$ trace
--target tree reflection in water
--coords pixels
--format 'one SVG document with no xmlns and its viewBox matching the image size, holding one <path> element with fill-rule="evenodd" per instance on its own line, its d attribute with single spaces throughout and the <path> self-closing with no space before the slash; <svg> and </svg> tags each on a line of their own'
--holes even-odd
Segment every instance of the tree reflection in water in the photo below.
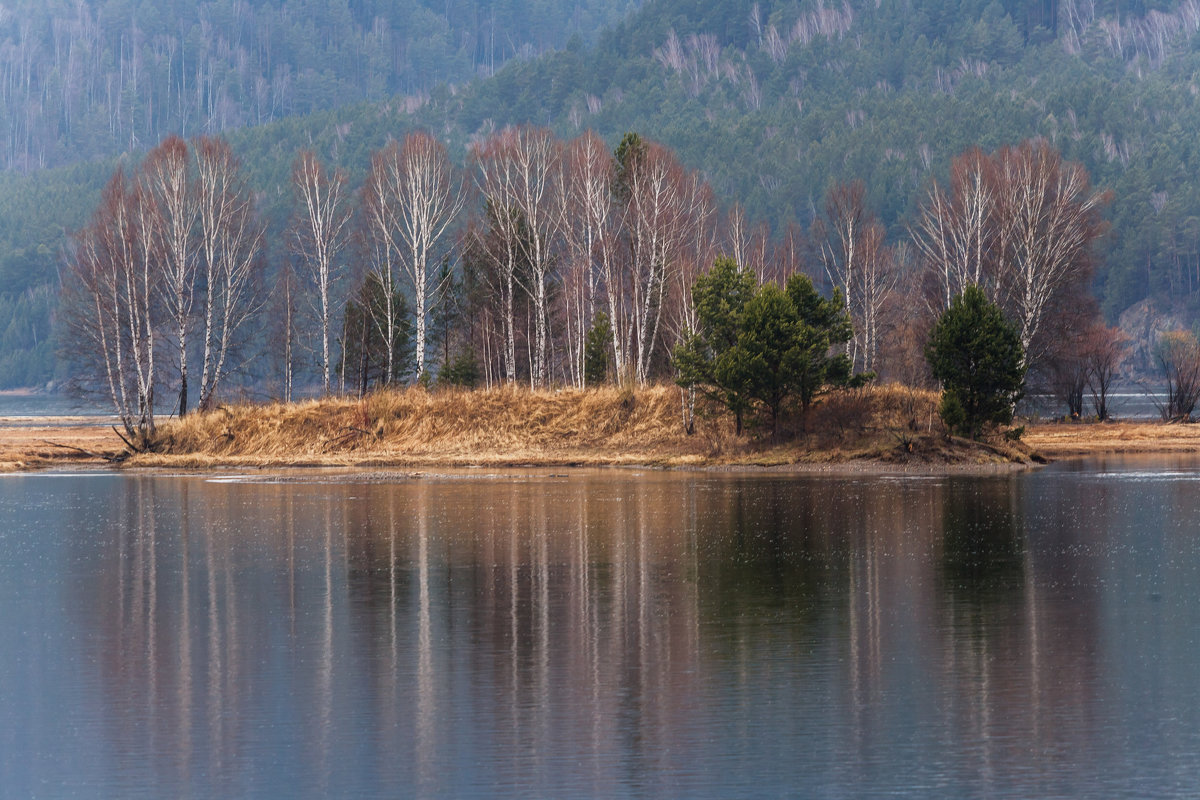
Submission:
<svg viewBox="0 0 1200 800">
<path fill-rule="evenodd" d="M 1032 495 L 1028 477 L 894 479 L 576 471 L 565 477 L 467 474 L 381 482 L 215 483 L 196 478 L 132 477 L 120 480 L 109 511 L 78 518 L 78 541 L 95 542 L 99 558 L 73 567 L 69 612 L 95 670 L 85 688 L 118 767 L 98 777 L 115 791 L 147 785 L 229 794 L 364 794 L 529 796 L 726 796 L 764 785 L 870 793 L 898 785 L 946 785 L 948 795 L 995 793 L 1014 782 L 1036 795 L 1103 768 L 1120 743 L 1097 732 L 1100 634 L 1094 563 L 1075 557 L 1055 527 L 1066 524 L 1069 497 Z"/>
</svg>

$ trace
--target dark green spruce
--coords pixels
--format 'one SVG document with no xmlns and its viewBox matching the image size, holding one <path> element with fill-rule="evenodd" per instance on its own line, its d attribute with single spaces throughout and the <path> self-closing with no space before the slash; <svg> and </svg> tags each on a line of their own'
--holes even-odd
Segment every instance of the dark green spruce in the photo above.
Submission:
<svg viewBox="0 0 1200 800">
<path fill-rule="evenodd" d="M 735 415 L 735 430 L 740 436 L 748 414 L 763 411 L 772 432 L 776 432 L 781 417 L 790 402 L 797 401 L 806 408 L 823 387 L 848 383 L 851 369 L 845 354 L 830 351 L 851 338 L 851 325 L 839 292 L 828 300 L 819 296 L 807 275 L 793 274 L 783 289 L 772 283 L 757 286 L 754 276 L 728 257 L 717 258 L 712 268 L 697 279 L 692 291 L 698 328 L 685 337 L 674 353 L 678 384 L 711 397 Z"/>
<path fill-rule="evenodd" d="M 1011 423 L 1015 404 L 1023 395 L 1025 373 L 1024 356 L 1016 328 L 1005 319 L 999 307 L 989 301 L 981 288 L 969 285 L 951 304 L 934 325 L 925 349 L 925 354 L 933 375 L 944 386 L 939 412 L 947 427 L 961 435 L 977 439 L 988 424 L 1006 424 Z"/>
</svg>

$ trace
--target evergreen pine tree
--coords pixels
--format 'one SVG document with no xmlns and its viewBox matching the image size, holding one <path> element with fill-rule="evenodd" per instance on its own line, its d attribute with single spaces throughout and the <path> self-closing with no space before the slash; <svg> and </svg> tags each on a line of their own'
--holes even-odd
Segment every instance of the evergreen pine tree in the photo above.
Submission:
<svg viewBox="0 0 1200 800">
<path fill-rule="evenodd" d="M 584 351 L 584 386 L 597 386 L 607 381 L 611 362 L 610 353 L 612 330 L 607 314 L 602 311 L 596 314 L 592 325 L 585 338 Z"/>
<path fill-rule="evenodd" d="M 981 288 L 971 285 L 955 298 L 935 324 L 924 351 L 933 375 L 944 386 L 939 412 L 948 427 L 960 435 L 978 438 L 986 424 L 1006 424 L 1011 422 L 1015 403 L 1023 396 L 1025 372 L 1024 357 L 1016 328 L 1006 320 L 998 306 L 989 302 Z"/>
</svg>

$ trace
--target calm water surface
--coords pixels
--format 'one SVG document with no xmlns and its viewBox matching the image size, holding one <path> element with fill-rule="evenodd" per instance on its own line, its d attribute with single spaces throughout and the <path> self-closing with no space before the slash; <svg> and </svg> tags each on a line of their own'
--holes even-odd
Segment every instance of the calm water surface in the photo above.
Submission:
<svg viewBox="0 0 1200 800">
<path fill-rule="evenodd" d="M 21 797 L 1162 797 L 1200 796 L 1200 460 L 1091 461 L 1006 477 L 813 477 L 597 471 L 449 475 L 375 483 L 312 472 L 282 476 L 31 475 L 0 477 L 0 797 Z"/>
<path fill-rule="evenodd" d="M 33 394 L 16 394 L 0 393 L 0 417 L 13 418 L 36 416 L 52 416 L 67 415 L 108 416 L 112 414 L 112 406 L 96 401 L 82 401 L 64 395 L 39 393 Z"/>
</svg>

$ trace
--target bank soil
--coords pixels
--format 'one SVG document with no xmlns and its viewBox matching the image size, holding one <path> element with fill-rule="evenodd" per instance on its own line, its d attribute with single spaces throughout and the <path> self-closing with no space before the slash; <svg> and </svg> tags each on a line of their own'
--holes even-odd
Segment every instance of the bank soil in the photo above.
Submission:
<svg viewBox="0 0 1200 800">
<path fill-rule="evenodd" d="M 999 438 L 976 444 L 947 437 L 936 417 L 934 393 L 890 385 L 827 395 L 804 416 L 788 420 L 774 437 L 761 426 L 742 437 L 734 436 L 729 419 L 701 403 L 693 436 L 683 430 L 681 390 L 670 385 L 630 390 L 611 388 L 538 392 L 509 387 L 486 390 L 428 392 L 418 389 L 374 393 L 365 398 L 224 407 L 161 424 L 153 452 L 131 454 L 110 426 L 86 417 L 0 418 L 0 471 L 67 466 L 99 467 L 115 464 L 151 467 L 194 468 L 229 466 L 432 466 L 607 465 L 823 467 L 827 465 L 895 469 L 1031 463 L 1039 460 L 1113 453 L 1200 453 L 1200 425 L 1141 422 L 1037 424 L 1026 428 L 1019 444 Z"/>
<path fill-rule="evenodd" d="M 1051 459 L 1104 454 L 1145 454 L 1158 453 L 1171 454 L 1200 453 L 1200 425 L 1195 424 L 1147 422 L 1118 422 L 1100 423 L 1071 423 L 1041 424 L 1029 427 L 1022 440 L 1033 449 Z"/>
<path fill-rule="evenodd" d="M 508 386 L 474 391 L 427 391 L 416 388 L 372 393 L 364 398 L 337 398 L 281 404 L 227 406 L 161 424 L 148 451 L 131 454 L 109 426 L 0 423 L 0 469 L 34 469 L 55 465 L 159 467 L 178 468 L 320 466 L 382 467 L 395 466 L 644 465 L 672 467 L 811 467 L 877 464 L 890 470 L 917 467 L 1025 464 L 1038 460 L 1029 447 L 997 437 L 995 441 L 978 443 L 947 437 L 936 415 L 936 394 L 893 385 L 829 393 L 805 413 L 790 416 L 773 433 L 761 422 L 746 435 L 735 437 L 729 416 L 699 400 L 693 434 L 683 426 L 683 395 L 678 387 L 667 385 L 630 389 L 610 387 L 587 390 L 536 391 Z"/>
<path fill-rule="evenodd" d="M 36 418 L 0 417 L 0 472 L 39 469 L 62 465 L 102 466 L 124 456 L 124 444 L 108 425 L 97 423 L 94 417 L 42 417 Z"/>
</svg>

